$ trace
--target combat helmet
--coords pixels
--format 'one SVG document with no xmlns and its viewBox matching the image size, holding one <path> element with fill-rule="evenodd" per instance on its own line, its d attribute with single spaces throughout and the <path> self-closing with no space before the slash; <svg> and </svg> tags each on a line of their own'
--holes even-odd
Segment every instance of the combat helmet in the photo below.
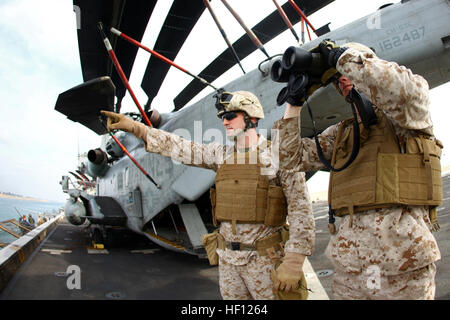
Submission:
<svg viewBox="0 0 450 320">
<path fill-rule="evenodd" d="M 362 44 L 355 42 L 349 42 L 344 44 L 340 47 L 346 48 L 350 48 L 355 49 L 363 53 L 366 53 L 376 56 L 375 52 L 370 48 Z"/>
<path fill-rule="evenodd" d="M 246 125 L 246 129 L 256 127 L 256 124 L 251 122 L 249 118 L 264 119 L 264 112 L 259 100 L 253 93 L 246 91 L 242 91 L 228 92 L 224 92 L 226 91 L 216 94 L 216 107 L 218 111 L 217 115 L 220 119 L 224 113 L 235 111 L 240 111 L 244 112 L 244 116 Z"/>
</svg>

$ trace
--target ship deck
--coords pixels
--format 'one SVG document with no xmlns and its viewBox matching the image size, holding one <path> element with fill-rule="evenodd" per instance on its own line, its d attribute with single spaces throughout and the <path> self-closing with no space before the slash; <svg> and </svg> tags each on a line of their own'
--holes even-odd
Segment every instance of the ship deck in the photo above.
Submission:
<svg viewBox="0 0 450 320">
<path fill-rule="evenodd" d="M 21 267 L 2 292 L 0 298 L 6 300 L 36 299 L 43 300 L 78 300 L 105 299 L 120 300 L 125 299 L 138 300 L 157 299 L 172 300 L 221 300 L 218 283 L 218 268 L 210 266 L 207 260 L 190 255 L 177 253 L 161 248 L 144 238 L 133 235 L 126 236 L 119 246 L 102 250 L 92 248 L 88 233 L 83 226 L 75 226 L 63 221 L 54 228 Z M 442 258 L 437 262 L 436 287 L 436 299 L 450 300 L 450 174 L 444 177 L 444 203 L 438 210 L 440 231 L 434 233 L 440 249 Z M 321 201 L 313 204 L 317 232 L 316 237 L 315 253 L 308 259 L 329 298 L 333 299 L 331 287 L 333 268 L 331 262 L 325 257 L 324 252 L 329 239 L 327 227 L 328 219 L 326 202 Z M 72 275 L 68 266 L 78 266 L 80 271 L 80 289 L 75 288 L 69 289 Z"/>
</svg>

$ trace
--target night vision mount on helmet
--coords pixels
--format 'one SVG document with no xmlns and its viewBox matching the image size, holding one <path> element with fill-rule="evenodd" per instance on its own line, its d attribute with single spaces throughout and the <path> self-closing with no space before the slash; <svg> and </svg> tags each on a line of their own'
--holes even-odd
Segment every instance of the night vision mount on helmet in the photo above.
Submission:
<svg viewBox="0 0 450 320">
<path fill-rule="evenodd" d="M 264 112 L 259 100 L 253 93 L 246 91 L 238 91 L 230 93 L 221 88 L 217 92 L 214 96 L 216 100 L 215 106 L 218 111 L 217 115 L 220 119 L 225 113 L 239 111 L 244 113 L 245 129 L 254 128 L 257 126 L 257 121 L 256 123 L 251 121 L 250 118 L 263 119 L 264 117 Z"/>
</svg>

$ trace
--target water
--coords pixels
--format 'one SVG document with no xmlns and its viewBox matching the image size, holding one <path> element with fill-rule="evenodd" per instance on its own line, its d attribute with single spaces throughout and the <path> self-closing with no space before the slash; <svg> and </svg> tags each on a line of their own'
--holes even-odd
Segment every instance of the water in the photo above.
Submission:
<svg viewBox="0 0 450 320">
<path fill-rule="evenodd" d="M 15 219 L 18 223 L 18 218 L 22 215 L 26 215 L 27 219 L 29 214 L 31 214 L 36 223 L 38 219 L 38 213 L 42 213 L 47 216 L 55 215 L 59 213 L 59 209 L 63 207 L 64 203 L 48 201 L 46 202 L 42 201 L 38 201 L 24 200 L 4 198 L 0 198 L 0 222 L 6 220 Z M 0 242 L 7 244 L 17 239 L 15 237 L 0 229 Z M 12 225 L 13 224 L 7 224 L 8 230 L 12 226 L 14 232 L 19 233 L 19 228 Z"/>
</svg>

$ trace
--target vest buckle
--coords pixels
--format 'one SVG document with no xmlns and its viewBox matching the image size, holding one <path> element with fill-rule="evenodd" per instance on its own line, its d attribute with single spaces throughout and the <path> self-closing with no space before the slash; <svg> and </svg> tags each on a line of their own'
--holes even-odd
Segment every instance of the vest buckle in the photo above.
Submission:
<svg viewBox="0 0 450 320">
<path fill-rule="evenodd" d="M 231 242 L 231 248 L 233 251 L 237 251 L 235 250 L 239 251 L 240 249 L 240 242 Z"/>
</svg>

